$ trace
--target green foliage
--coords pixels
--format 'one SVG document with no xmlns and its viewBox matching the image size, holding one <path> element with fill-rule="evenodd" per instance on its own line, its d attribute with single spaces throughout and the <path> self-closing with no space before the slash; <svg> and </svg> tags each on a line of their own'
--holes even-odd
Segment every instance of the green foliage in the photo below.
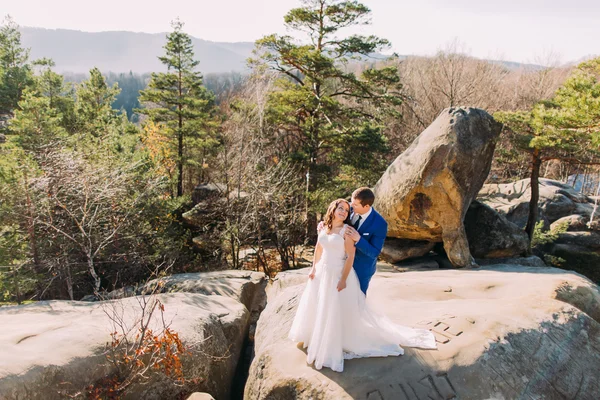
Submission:
<svg viewBox="0 0 600 400">
<path fill-rule="evenodd" d="M 78 124 L 78 130 L 87 136 L 91 135 L 95 138 L 103 139 L 111 133 L 109 128 L 113 126 L 118 114 L 112 107 L 112 105 L 120 91 L 116 84 L 111 87 L 108 86 L 104 77 L 98 68 L 94 68 L 90 70 L 90 78 L 78 85 L 76 92 L 75 112 Z"/>
<path fill-rule="evenodd" d="M 8 113 L 15 109 L 20 98 L 23 92 L 31 83 L 31 67 L 28 63 L 29 54 L 29 50 L 21 47 L 21 36 L 18 25 L 14 22 L 10 16 L 7 16 L 0 28 L 0 113 Z"/>
<path fill-rule="evenodd" d="M 402 102 L 398 72 L 394 66 L 378 70 L 368 69 L 359 77 L 347 69 L 348 61 L 360 59 L 389 46 L 388 41 L 374 36 L 355 35 L 342 38 L 337 36 L 343 28 L 369 24 L 370 9 L 357 1 L 310 0 L 304 1 L 302 7 L 290 10 L 284 18 L 286 27 L 297 37 L 304 35 L 304 43 L 297 42 L 292 36 L 268 35 L 256 42 L 255 57 L 248 61 L 258 74 L 270 69 L 280 75 L 276 88 L 268 97 L 267 123 L 272 127 L 273 142 L 279 149 L 278 158 L 292 160 L 307 175 L 309 196 L 313 210 L 322 208 L 322 202 L 337 176 L 360 171 L 369 171 L 376 175 L 382 171 L 383 155 L 389 150 L 382 132 L 384 117 L 391 115 L 399 117 L 397 108 Z M 354 178 L 354 184 L 365 184 L 373 180 L 370 176 L 359 182 L 362 178 L 360 174 Z"/>
<path fill-rule="evenodd" d="M 165 55 L 158 58 L 167 66 L 168 73 L 153 73 L 148 88 L 140 92 L 140 100 L 146 107 L 136 111 L 149 117 L 151 121 L 163 127 L 165 135 L 169 137 L 176 156 L 176 162 L 178 167 L 177 182 L 177 195 L 181 196 L 183 192 L 183 172 L 184 166 L 188 166 L 197 171 L 202 171 L 207 158 L 213 154 L 219 143 L 214 131 L 217 124 L 214 115 L 214 95 L 203 86 L 202 75 L 196 69 L 199 63 L 194 57 L 193 47 L 190 36 L 182 31 L 183 23 L 176 21 L 172 24 L 174 31 L 167 36 L 167 43 L 164 47 Z"/>
<path fill-rule="evenodd" d="M 15 112 L 15 116 L 10 125 L 10 131 L 17 136 L 22 148 L 26 150 L 32 151 L 51 142 L 51 141 L 64 136 L 64 130 L 61 125 L 62 116 L 56 109 L 51 106 L 51 98 L 43 96 L 34 90 L 26 89 L 23 94 L 23 98 L 19 103 L 19 107 Z"/>
<path fill-rule="evenodd" d="M 554 242 L 558 238 L 561 233 L 565 233 L 569 227 L 568 222 L 561 223 L 556 226 L 552 229 L 548 230 L 544 230 L 544 221 L 540 221 L 535 224 L 534 234 L 532 241 L 532 247 L 541 247 Z"/>
<path fill-rule="evenodd" d="M 598 156 L 597 150 L 593 151 L 589 146 L 592 140 L 597 141 L 600 134 L 600 83 L 597 79 L 600 75 L 600 57 L 580 64 L 550 100 L 538 102 L 531 111 L 499 112 L 494 115 L 496 119 L 505 124 L 513 138 L 513 142 L 522 150 L 529 152 L 539 151 L 542 160 L 556 159 L 573 160 L 577 162 L 584 162 Z"/>
<path fill-rule="evenodd" d="M 539 195 L 538 180 L 542 162 L 555 159 L 580 165 L 595 163 L 600 153 L 598 147 L 590 145 L 597 141 L 600 134 L 600 84 L 597 79 L 600 74 L 600 57 L 579 65 L 551 100 L 537 102 L 530 111 L 499 112 L 494 115 L 496 119 L 503 123 L 511 141 L 518 149 L 531 155 L 531 167 L 530 172 L 532 191 L 532 198 L 526 230 L 533 245 L 535 225 L 537 221 L 537 203 Z"/>
</svg>

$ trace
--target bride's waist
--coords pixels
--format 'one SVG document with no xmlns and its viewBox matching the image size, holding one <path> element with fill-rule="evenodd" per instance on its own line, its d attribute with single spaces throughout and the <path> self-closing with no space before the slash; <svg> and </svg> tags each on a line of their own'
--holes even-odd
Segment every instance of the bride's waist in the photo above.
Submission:
<svg viewBox="0 0 600 400">
<path fill-rule="evenodd" d="M 347 257 L 344 256 L 343 258 L 338 255 L 333 255 L 325 253 L 324 253 L 320 261 L 328 266 L 334 266 L 343 267 L 345 263 Z"/>
</svg>

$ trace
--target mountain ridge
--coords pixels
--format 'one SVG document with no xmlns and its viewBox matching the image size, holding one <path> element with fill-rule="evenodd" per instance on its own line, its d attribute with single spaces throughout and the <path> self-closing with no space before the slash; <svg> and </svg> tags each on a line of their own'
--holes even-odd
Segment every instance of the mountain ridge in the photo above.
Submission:
<svg viewBox="0 0 600 400">
<path fill-rule="evenodd" d="M 88 73 L 91 68 L 98 67 L 103 73 L 112 72 L 118 73 L 131 72 L 142 74 L 152 72 L 162 72 L 167 70 L 157 57 L 164 53 L 167 32 L 154 33 L 119 31 L 88 32 L 77 30 L 59 28 L 55 29 L 32 27 L 20 27 L 22 46 L 31 49 L 31 59 L 52 58 L 56 64 L 55 70 L 60 73 Z M 200 61 L 199 70 L 203 73 L 248 72 L 246 60 L 251 55 L 255 42 L 215 42 L 191 36 L 196 58 Z M 500 63 L 509 69 L 524 68 L 545 68 L 538 65 L 521 63 L 512 61 L 486 60 L 493 63 Z M 407 55 L 400 55 L 400 59 L 406 59 Z"/>
<path fill-rule="evenodd" d="M 56 72 L 87 73 L 92 67 L 97 67 L 104 72 L 127 72 L 142 73 L 164 71 L 166 67 L 156 58 L 164 53 L 163 47 L 167 40 L 166 33 L 150 33 L 123 31 L 89 32 L 67 29 L 53 29 L 30 27 L 20 27 L 22 46 L 31 49 L 31 58 L 36 59 L 45 57 L 54 59 Z M 250 55 L 254 46 L 254 42 L 213 42 L 197 38 L 191 37 L 196 57 L 200 62 L 199 70 L 205 73 L 214 73 L 246 70 L 246 60 Z"/>
</svg>

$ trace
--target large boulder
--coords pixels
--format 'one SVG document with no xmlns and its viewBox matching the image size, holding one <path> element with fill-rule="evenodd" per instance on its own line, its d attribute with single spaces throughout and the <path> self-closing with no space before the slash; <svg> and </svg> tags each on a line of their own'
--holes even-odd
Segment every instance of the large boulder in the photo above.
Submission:
<svg viewBox="0 0 600 400">
<path fill-rule="evenodd" d="M 544 222 L 543 229 L 549 229 L 555 232 L 568 231 L 558 235 L 557 239 L 538 250 L 546 253 L 545 259 L 553 264 L 579 272 L 596 282 L 600 282 L 600 219 L 598 210 L 594 212 L 594 199 L 576 191 L 573 187 L 558 181 L 542 178 L 539 182 L 540 195 L 538 204 L 539 220 Z M 488 205 L 505 216 L 507 220 L 522 228 L 526 226 L 531 196 L 530 179 L 524 179 L 515 182 L 503 184 L 487 184 L 483 186 L 478 196 L 478 200 Z"/>
<path fill-rule="evenodd" d="M 475 258 L 502 258 L 519 256 L 523 254 L 527 251 L 529 239 L 526 233 L 490 207 L 477 201 L 473 201 L 469 207 L 464 222 L 471 253 Z"/>
<path fill-rule="evenodd" d="M 374 206 L 388 223 L 388 236 L 403 239 L 422 240 L 432 242 L 443 242 L 448 257 L 454 266 L 467 267 L 475 265 L 469 247 L 463 224 L 463 220 L 469 206 L 483 184 L 489 172 L 496 141 L 501 129 L 500 125 L 484 110 L 473 108 L 450 108 L 443 111 L 437 119 L 415 139 L 411 146 L 391 164 L 375 186 L 374 190 L 376 199 Z"/>
<path fill-rule="evenodd" d="M 552 223 L 564 217 L 572 215 L 579 215 L 585 217 L 589 220 L 593 207 L 592 199 L 587 196 L 576 191 L 573 187 L 558 181 L 542 178 L 539 181 L 539 199 L 538 203 L 540 220 L 545 220 Z M 531 197 L 530 178 L 504 184 L 484 184 L 479 193 L 477 199 L 505 215 L 508 220 L 522 228 L 526 227 L 529 210 L 529 204 Z"/>
<path fill-rule="evenodd" d="M 474 199 L 469 207 L 463 222 L 471 254 L 476 258 L 507 258 L 519 256 L 526 252 L 528 245 L 528 238 L 526 233 L 492 208 Z M 381 254 L 382 259 L 391 263 L 396 263 L 403 260 L 422 256 L 434 249 L 436 242 L 418 241 L 407 239 L 387 238 Z"/>
<path fill-rule="evenodd" d="M 177 292 L 194 293 L 209 295 L 220 295 L 230 297 L 245 305 L 249 311 L 256 307 L 254 303 L 263 297 L 266 284 L 265 274 L 246 270 L 225 270 L 208 272 L 175 274 L 151 280 L 139 286 L 116 290 L 107 294 L 106 298 L 113 299 L 153 293 L 173 293 Z"/>
<path fill-rule="evenodd" d="M 206 295 L 218 295 L 230 297 L 243 304 L 250 312 L 249 338 L 252 342 L 259 315 L 265 307 L 267 299 L 265 291 L 267 280 L 264 273 L 245 270 L 226 270 L 209 272 L 177 274 L 152 280 L 137 287 L 130 287 L 110 292 L 105 298 L 113 299 L 153 293 L 174 293 L 178 292 L 191 293 L 198 293 Z"/>
<path fill-rule="evenodd" d="M 0 307 L 0 324 L 5 327 L 0 333 L 0 399 L 63 399 L 82 390 L 113 372 L 107 357 L 108 344 L 111 340 L 110 333 L 115 330 L 110 316 L 116 312 L 128 326 L 136 326 L 136 321 L 140 316 L 139 297 L 99 302 L 50 301 L 21 306 Z M 197 391 L 209 392 L 219 399 L 228 398 L 237 363 L 248 328 L 249 313 L 244 305 L 230 297 L 183 293 L 170 293 L 155 296 L 164 304 L 164 319 L 190 349 L 191 354 L 182 358 L 184 375 L 188 380 L 183 386 L 168 379 L 163 375 L 149 373 L 150 381 L 145 384 L 132 384 L 121 397 L 125 399 L 157 399 L 175 398 Z M 150 328 L 158 333 L 162 325 L 160 312 L 155 311 Z"/>
<path fill-rule="evenodd" d="M 388 237 L 384 243 L 384 246 L 380 255 L 383 260 L 393 264 L 403 260 L 422 256 L 430 252 L 435 247 L 436 243 L 428 241 L 420 241 L 407 239 L 391 238 Z"/>
<path fill-rule="evenodd" d="M 505 265 L 485 266 L 478 270 L 442 270 L 406 272 L 378 272 L 373 279 L 368 294 L 370 304 L 399 324 L 432 329 L 438 342 L 438 350 L 406 349 L 404 356 L 347 360 L 343 374 L 326 369 L 318 370 L 306 364 L 306 351 L 287 337 L 304 284 L 281 287 L 276 297 L 272 298 L 259 321 L 254 358 L 245 390 L 245 398 L 252 399 L 459 399 L 507 399 L 524 398 L 547 399 L 597 399 L 600 392 L 600 382 L 593 371 L 600 370 L 600 294 L 598 288 L 580 275 L 554 268 Z"/>
</svg>

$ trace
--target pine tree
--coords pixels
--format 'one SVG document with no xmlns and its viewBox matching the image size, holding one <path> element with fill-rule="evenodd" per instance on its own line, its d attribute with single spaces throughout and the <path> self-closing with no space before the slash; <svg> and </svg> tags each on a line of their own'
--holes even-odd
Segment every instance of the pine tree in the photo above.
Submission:
<svg viewBox="0 0 600 400">
<path fill-rule="evenodd" d="M 77 86 L 76 95 L 75 111 L 78 123 L 78 128 L 86 137 L 90 135 L 101 140 L 111 133 L 110 128 L 114 126 L 118 118 L 118 112 L 111 107 L 120 91 L 116 83 L 111 87 L 108 86 L 104 77 L 98 68 L 94 68 L 90 70 L 90 78 Z"/>
<path fill-rule="evenodd" d="M 31 68 L 28 63 L 29 55 L 29 50 L 21 47 L 21 35 L 17 25 L 10 16 L 7 16 L 0 28 L 0 113 L 11 113 L 16 107 L 25 89 L 31 82 Z"/>
<path fill-rule="evenodd" d="M 386 141 L 382 133 L 382 115 L 391 114 L 400 117 L 395 108 L 401 104 L 399 76 L 395 67 L 387 67 L 380 69 L 366 69 L 359 78 L 348 69 L 351 60 L 360 60 L 389 46 L 389 41 L 373 36 L 355 35 L 340 39 L 336 36 L 344 28 L 369 24 L 370 9 L 357 1 L 321 0 L 304 0 L 302 7 L 290 10 L 284 18 L 287 29 L 295 32 L 294 38 L 303 35 L 307 39 L 300 44 L 291 36 L 270 35 L 256 41 L 255 58 L 248 61 L 257 71 L 266 68 L 275 71 L 284 77 L 278 81 L 279 90 L 272 93 L 269 100 L 269 117 L 277 132 L 283 132 L 284 136 L 280 141 L 293 142 L 291 154 L 286 155 L 301 165 L 306 175 L 308 196 L 313 199 L 318 189 L 330 185 L 333 166 L 350 167 L 350 175 L 370 170 L 377 174 L 383 166 L 381 155 L 387 151 Z M 312 226 L 317 222 L 307 205 L 307 234 L 313 232 Z"/>
<path fill-rule="evenodd" d="M 521 150 L 529 153 L 531 160 L 530 178 L 531 194 L 528 221 L 525 229 L 531 242 L 538 216 L 539 184 L 540 168 L 543 162 L 551 160 L 559 160 L 579 164 L 596 164 L 600 155 L 598 147 L 600 140 L 600 57 L 579 65 L 551 99 L 537 103 L 531 111 L 501 112 L 495 114 L 495 118 L 504 123 L 512 142 Z"/>
<path fill-rule="evenodd" d="M 175 149 L 177 170 L 176 191 L 178 197 L 183 195 L 183 178 L 184 166 L 196 163 L 194 159 L 194 150 L 200 150 L 203 156 L 216 147 L 218 143 L 212 132 L 214 125 L 212 115 L 214 111 L 214 96 L 203 85 L 202 74 L 195 69 L 200 64 L 194 57 L 193 45 L 190 37 L 182 31 L 183 23 L 177 20 L 172 23 L 173 31 L 167 37 L 167 43 L 164 47 L 166 55 L 159 57 L 161 62 L 167 66 L 168 72 L 164 73 L 153 73 L 147 89 L 140 92 L 140 102 L 144 103 L 145 107 L 136 111 L 148 116 L 152 122 L 163 127 L 167 136 L 171 137 Z"/>
</svg>

